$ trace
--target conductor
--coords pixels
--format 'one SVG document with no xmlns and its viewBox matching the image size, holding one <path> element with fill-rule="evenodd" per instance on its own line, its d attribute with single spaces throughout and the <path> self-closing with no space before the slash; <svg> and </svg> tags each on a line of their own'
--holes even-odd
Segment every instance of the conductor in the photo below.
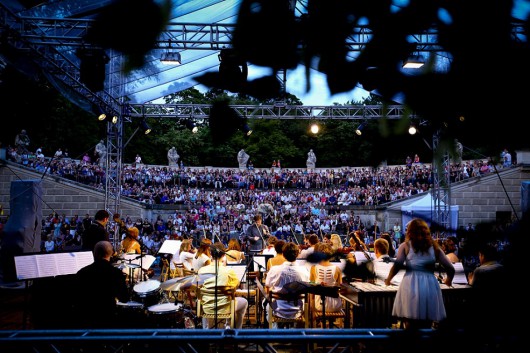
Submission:
<svg viewBox="0 0 530 353">
<path fill-rule="evenodd" d="M 262 224 L 262 217 L 260 214 L 256 214 L 253 218 L 253 224 L 248 227 L 246 231 L 245 241 L 249 244 L 247 248 L 249 251 L 257 253 L 262 251 L 266 245 L 266 240 L 270 235 L 269 229 L 266 225 Z"/>
</svg>

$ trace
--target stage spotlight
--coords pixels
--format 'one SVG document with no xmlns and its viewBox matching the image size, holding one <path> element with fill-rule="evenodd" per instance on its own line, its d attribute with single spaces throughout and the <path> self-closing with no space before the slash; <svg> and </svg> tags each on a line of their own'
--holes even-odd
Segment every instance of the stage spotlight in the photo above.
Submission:
<svg viewBox="0 0 530 353">
<path fill-rule="evenodd" d="M 313 123 L 310 127 L 310 129 L 311 133 L 316 134 L 319 132 L 320 128 L 318 124 L 317 123 Z"/>
<path fill-rule="evenodd" d="M 191 133 L 195 133 L 194 134 L 198 132 L 198 128 L 195 123 L 194 121 L 190 120 L 186 120 L 185 123 L 186 128 L 187 128 L 193 132 Z"/>
<path fill-rule="evenodd" d="M 355 133 L 360 136 L 362 135 L 362 131 L 363 131 L 366 125 L 366 123 L 364 122 L 362 123 L 356 128 Z"/>
<path fill-rule="evenodd" d="M 145 135 L 149 134 L 152 130 L 147 123 L 146 120 L 142 120 L 141 125 L 140 125 Z"/>
<path fill-rule="evenodd" d="M 411 123 L 409 128 L 408 131 L 410 135 L 415 135 L 417 133 L 417 129 L 413 123 Z"/>
<path fill-rule="evenodd" d="M 101 121 L 105 121 L 107 117 L 105 113 L 101 113 L 98 117 L 98 120 Z"/>
<path fill-rule="evenodd" d="M 117 116 L 113 116 L 112 119 L 112 123 L 115 124 L 118 122 L 118 117 Z"/>
<path fill-rule="evenodd" d="M 244 133 L 246 136 L 250 136 L 252 134 L 252 130 L 250 128 L 247 123 L 244 123 L 242 129 Z"/>
<path fill-rule="evenodd" d="M 422 56 L 418 55 L 413 55 L 403 62 L 403 66 L 402 67 L 406 69 L 418 69 L 424 66 L 425 62 Z"/>
</svg>

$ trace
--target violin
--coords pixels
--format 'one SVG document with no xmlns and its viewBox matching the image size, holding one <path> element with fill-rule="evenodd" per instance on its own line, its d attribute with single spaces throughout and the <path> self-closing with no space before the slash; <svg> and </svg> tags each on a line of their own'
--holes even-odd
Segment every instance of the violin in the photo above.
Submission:
<svg viewBox="0 0 530 353">
<path fill-rule="evenodd" d="M 344 254 L 349 254 L 351 252 L 355 251 L 354 247 L 342 247 L 342 248 L 337 251 L 339 251 Z"/>
<path fill-rule="evenodd" d="M 127 232 L 127 228 L 125 222 L 120 218 L 120 214 L 119 213 L 115 213 L 114 215 L 113 213 L 113 219 L 119 227 L 119 234 L 122 234 Z"/>
</svg>

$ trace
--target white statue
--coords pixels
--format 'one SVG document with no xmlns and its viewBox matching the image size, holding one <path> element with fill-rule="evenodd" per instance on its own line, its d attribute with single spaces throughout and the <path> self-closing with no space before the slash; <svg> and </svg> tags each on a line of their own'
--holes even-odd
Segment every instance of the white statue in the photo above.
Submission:
<svg viewBox="0 0 530 353">
<path fill-rule="evenodd" d="M 455 156 L 454 161 L 455 163 L 460 164 L 462 161 L 463 150 L 463 146 L 462 143 L 459 142 L 458 139 L 455 139 Z"/>
<path fill-rule="evenodd" d="M 173 147 L 167 152 L 168 163 L 170 167 L 178 167 L 178 159 L 180 158 L 175 147 Z"/>
<path fill-rule="evenodd" d="M 306 163 L 308 169 L 314 169 L 315 167 L 316 161 L 317 159 L 315 154 L 311 148 L 310 151 L 308 153 L 308 157 Z"/>
<path fill-rule="evenodd" d="M 18 149 L 19 154 L 20 153 L 26 153 L 30 144 L 30 140 L 28 134 L 27 136 L 26 130 L 21 130 L 21 132 L 15 136 L 15 145 Z"/>
<path fill-rule="evenodd" d="M 244 149 L 241 149 L 238 153 L 237 158 L 239 165 L 239 169 L 246 169 L 247 167 L 247 163 L 249 159 L 249 155 L 246 153 Z"/>
<path fill-rule="evenodd" d="M 95 150 L 95 155 L 97 158 L 99 162 L 99 165 L 103 167 L 104 166 L 106 165 L 107 148 L 106 147 L 103 140 L 99 140 L 101 141 L 96 145 Z"/>
</svg>

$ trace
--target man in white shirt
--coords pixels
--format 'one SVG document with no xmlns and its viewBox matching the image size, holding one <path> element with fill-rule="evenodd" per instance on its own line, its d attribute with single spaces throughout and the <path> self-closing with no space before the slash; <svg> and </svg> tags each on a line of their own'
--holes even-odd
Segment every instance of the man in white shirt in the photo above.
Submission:
<svg viewBox="0 0 530 353">
<path fill-rule="evenodd" d="M 386 278 L 387 278 L 394 261 L 395 260 L 388 255 L 389 248 L 389 244 L 387 240 L 382 238 L 377 238 L 374 243 L 374 249 L 375 259 L 373 260 L 374 268 L 376 279 L 376 284 L 383 285 Z M 396 276 L 394 276 L 391 282 L 392 285 L 399 285 L 403 276 L 405 272 L 404 270 L 400 270 Z"/>
<path fill-rule="evenodd" d="M 297 281 L 304 282 L 309 282 L 309 273 L 305 266 L 298 266 L 296 262 L 297 257 L 300 251 L 297 244 L 290 242 L 284 245 L 283 250 L 283 255 L 286 260 L 283 264 L 271 267 L 267 274 L 265 285 L 267 291 L 280 292 L 284 285 Z M 271 305 L 276 315 L 287 318 L 296 318 L 303 314 L 303 306 L 304 304 L 302 300 L 292 301 L 278 300 L 274 299 L 271 303 L 266 305 Z M 268 321 L 268 307 L 266 310 Z"/>
</svg>

